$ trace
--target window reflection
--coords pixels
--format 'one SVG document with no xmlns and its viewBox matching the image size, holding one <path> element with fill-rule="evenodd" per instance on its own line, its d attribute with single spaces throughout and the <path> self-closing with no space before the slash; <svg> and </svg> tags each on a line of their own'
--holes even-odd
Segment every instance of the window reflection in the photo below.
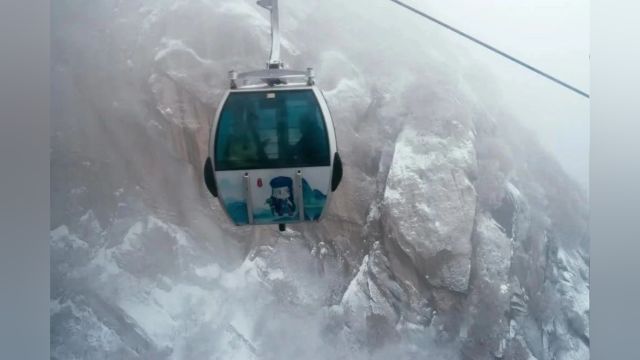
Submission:
<svg viewBox="0 0 640 360">
<path fill-rule="evenodd" d="M 328 138 L 321 110 L 312 90 L 289 90 L 288 91 L 256 92 L 245 92 L 231 93 L 224 105 L 216 134 L 216 170 L 222 170 L 324 166 L 329 166 L 330 160 Z"/>
</svg>

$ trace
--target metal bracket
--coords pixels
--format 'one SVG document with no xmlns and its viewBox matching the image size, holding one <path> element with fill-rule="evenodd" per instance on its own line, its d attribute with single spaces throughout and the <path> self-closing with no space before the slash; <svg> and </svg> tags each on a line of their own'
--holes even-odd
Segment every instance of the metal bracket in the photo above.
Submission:
<svg viewBox="0 0 640 360">
<path fill-rule="evenodd" d="M 299 221 L 305 221 L 304 206 L 303 192 L 302 183 L 302 171 L 298 170 L 296 173 L 294 183 L 294 198 L 296 202 L 296 207 L 298 208 L 299 216 Z"/>
<path fill-rule="evenodd" d="M 247 214 L 248 223 L 250 224 L 254 224 L 253 209 L 252 196 L 251 192 L 250 179 L 248 172 L 243 175 L 243 184 L 244 192 Z"/>
<path fill-rule="evenodd" d="M 271 37 L 272 43 L 270 57 L 269 61 L 267 64 L 267 69 L 280 69 L 284 67 L 284 66 L 280 59 L 280 36 L 279 27 L 278 4 L 278 0 L 260 0 L 256 2 L 260 6 L 270 11 L 271 17 Z"/>
<path fill-rule="evenodd" d="M 276 86 L 313 86 L 315 83 L 315 73 L 313 68 L 307 68 L 307 71 L 276 69 L 272 69 L 258 70 L 240 73 L 233 71 L 229 72 L 230 85 L 232 89 L 262 87 L 267 86 L 271 87 Z"/>
<path fill-rule="evenodd" d="M 313 68 L 309 67 L 306 71 L 288 70 L 284 70 L 284 64 L 280 58 L 280 36 L 279 25 L 278 0 L 258 0 L 257 4 L 270 12 L 271 16 L 271 51 L 269 60 L 266 65 L 266 70 L 261 70 L 238 73 L 234 71 L 229 72 L 230 89 L 269 87 L 294 85 L 292 86 L 313 86 L 315 83 L 315 73 Z"/>
<path fill-rule="evenodd" d="M 306 74 L 307 78 L 307 85 L 311 86 L 315 84 L 315 72 L 313 68 L 308 66 Z"/>
<path fill-rule="evenodd" d="M 230 73 L 229 74 L 230 87 L 231 89 L 235 89 L 237 88 L 237 84 L 238 74 L 236 71 L 232 70 L 228 72 Z"/>
</svg>

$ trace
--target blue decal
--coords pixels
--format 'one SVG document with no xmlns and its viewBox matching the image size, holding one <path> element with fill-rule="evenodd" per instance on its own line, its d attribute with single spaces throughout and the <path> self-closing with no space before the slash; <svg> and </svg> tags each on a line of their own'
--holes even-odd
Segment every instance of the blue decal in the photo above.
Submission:
<svg viewBox="0 0 640 360">
<path fill-rule="evenodd" d="M 248 224 L 247 206 L 245 201 L 234 201 L 228 203 L 226 207 L 228 214 L 237 225 L 241 225 Z"/>
<path fill-rule="evenodd" d="M 266 202 L 269 206 L 273 216 L 277 215 L 281 217 L 287 215 L 290 217 L 294 215 L 296 211 L 295 201 L 294 201 L 292 188 L 293 182 L 291 178 L 282 176 L 274 178 L 269 182 L 272 189 L 271 197 L 266 200 Z"/>
<path fill-rule="evenodd" d="M 283 223 L 293 223 L 300 222 L 300 213 L 294 197 L 294 182 L 291 177 L 283 176 L 276 176 L 269 181 L 270 193 L 265 189 L 266 195 L 259 200 L 254 198 L 256 206 L 251 209 L 247 209 L 247 203 L 242 194 L 241 182 L 233 182 L 226 179 L 221 179 L 219 189 L 222 194 L 229 194 L 224 201 L 224 206 L 232 221 L 237 225 L 249 225 L 248 211 L 253 211 L 254 224 Z M 327 195 L 317 189 L 312 188 L 309 182 L 302 178 L 302 201 L 304 208 L 304 221 L 318 221 L 326 205 Z"/>
<path fill-rule="evenodd" d="M 304 178 L 302 183 L 303 187 L 303 194 L 304 210 L 305 220 L 313 220 L 315 221 L 319 219 L 322 213 L 326 200 L 327 196 L 320 191 L 316 189 L 312 189 Z"/>
</svg>

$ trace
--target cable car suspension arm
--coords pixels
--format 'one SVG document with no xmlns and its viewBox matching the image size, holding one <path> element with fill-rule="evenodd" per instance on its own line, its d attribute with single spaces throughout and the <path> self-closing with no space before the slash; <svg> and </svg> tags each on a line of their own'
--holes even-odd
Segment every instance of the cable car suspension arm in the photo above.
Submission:
<svg viewBox="0 0 640 360">
<path fill-rule="evenodd" d="M 283 68 L 283 64 L 280 59 L 280 35 L 279 28 L 278 5 L 278 0 L 258 0 L 257 4 L 266 9 L 270 11 L 271 17 L 271 50 L 269 62 L 267 64 L 267 68 L 272 69 L 279 69 Z"/>
</svg>

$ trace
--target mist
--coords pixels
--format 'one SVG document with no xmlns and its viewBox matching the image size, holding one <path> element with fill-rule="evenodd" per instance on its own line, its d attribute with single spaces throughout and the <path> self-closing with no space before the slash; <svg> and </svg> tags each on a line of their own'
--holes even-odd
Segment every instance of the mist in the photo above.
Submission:
<svg viewBox="0 0 640 360">
<path fill-rule="evenodd" d="M 212 117 L 226 88 L 228 70 L 245 71 L 264 67 L 270 43 L 268 14 L 252 1 L 210 0 L 188 1 L 103 1 L 87 3 L 59 1 L 52 5 L 51 110 L 51 351 L 53 359 L 301 359 L 496 359 L 587 359 L 589 355 L 589 258 L 587 178 L 588 102 L 499 58 L 388 1 L 280 1 L 283 58 L 287 69 L 314 68 L 332 113 L 345 174 L 322 223 L 296 224 L 280 233 L 275 226 L 234 227 L 205 187 L 202 174 Z M 429 10 L 487 41 L 506 48 L 575 85 L 586 89 L 583 55 L 584 3 L 564 2 L 553 19 L 549 2 L 522 2 L 523 9 L 505 1 L 483 2 L 488 9 L 478 10 L 478 3 L 454 1 Z M 558 23 L 573 23 L 566 36 L 558 36 Z M 558 41 L 552 44 L 541 39 L 552 35 Z"/>
</svg>

